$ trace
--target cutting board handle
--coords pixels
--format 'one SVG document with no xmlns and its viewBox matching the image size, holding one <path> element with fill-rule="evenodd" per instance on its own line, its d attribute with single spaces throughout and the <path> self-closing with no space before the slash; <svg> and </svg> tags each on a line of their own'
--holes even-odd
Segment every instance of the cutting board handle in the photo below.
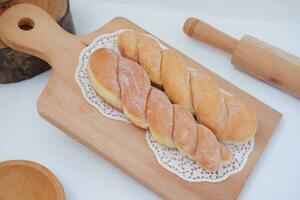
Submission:
<svg viewBox="0 0 300 200">
<path fill-rule="evenodd" d="M 186 34 L 191 37 L 195 39 L 215 47 L 223 50 L 231 54 L 232 54 L 234 50 L 235 50 L 238 43 L 238 40 L 220 31 L 206 23 L 196 18 L 190 17 L 185 21 L 183 29 Z"/>
<path fill-rule="evenodd" d="M 61 50 L 71 48 L 76 44 L 80 43 L 79 39 L 75 36 L 64 31 L 46 12 L 40 8 L 34 5 L 30 4 L 18 4 L 5 11 L 0 18 L 0 38 L 9 46 L 19 51 L 33 55 L 42 59 L 49 63 L 52 67 L 55 66 L 52 62 L 56 56 L 60 56 Z M 78 42 L 74 42 L 75 39 Z"/>
</svg>

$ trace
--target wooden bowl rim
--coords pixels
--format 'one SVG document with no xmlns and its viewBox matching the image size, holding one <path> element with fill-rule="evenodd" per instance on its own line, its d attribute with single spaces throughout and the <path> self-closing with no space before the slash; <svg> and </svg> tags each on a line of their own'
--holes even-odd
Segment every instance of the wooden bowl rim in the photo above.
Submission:
<svg viewBox="0 0 300 200">
<path fill-rule="evenodd" d="M 14 167 L 19 166 L 25 167 L 31 170 L 33 170 L 37 172 L 42 174 L 43 176 L 44 177 L 48 179 L 53 187 L 57 197 L 57 200 L 65 200 L 65 195 L 64 190 L 61 184 L 57 178 L 49 169 L 42 165 L 36 162 L 31 161 L 27 160 L 10 160 L 6 161 L 0 162 L 0 171 L 6 168 Z"/>
</svg>

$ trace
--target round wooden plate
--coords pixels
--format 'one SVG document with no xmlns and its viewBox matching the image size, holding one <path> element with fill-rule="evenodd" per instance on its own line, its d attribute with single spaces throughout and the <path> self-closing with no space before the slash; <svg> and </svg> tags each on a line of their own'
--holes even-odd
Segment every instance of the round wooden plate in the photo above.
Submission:
<svg viewBox="0 0 300 200">
<path fill-rule="evenodd" d="M 0 199 L 11 200 L 65 200 L 65 196 L 64 191 L 60 183 L 53 173 L 46 168 L 39 164 L 29 161 L 17 160 L 12 161 L 6 161 L 0 163 Z"/>
</svg>

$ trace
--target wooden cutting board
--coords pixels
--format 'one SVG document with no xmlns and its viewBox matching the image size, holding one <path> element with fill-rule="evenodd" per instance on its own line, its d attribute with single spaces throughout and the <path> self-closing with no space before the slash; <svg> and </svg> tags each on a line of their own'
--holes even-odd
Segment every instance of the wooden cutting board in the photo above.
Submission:
<svg viewBox="0 0 300 200">
<path fill-rule="evenodd" d="M 253 107 L 257 113 L 259 128 L 255 138 L 256 142 L 255 147 L 243 171 L 233 175 L 221 183 L 188 183 L 160 166 L 146 142 L 144 131 L 130 124 L 109 119 L 103 116 L 82 97 L 81 91 L 74 78 L 74 73 L 78 63 L 79 53 L 98 35 L 107 32 L 112 32 L 118 29 L 130 29 L 147 32 L 125 18 L 119 17 L 115 18 L 107 24 L 91 34 L 84 36 L 74 36 L 61 29 L 49 15 L 37 7 L 23 4 L 15 6 L 4 13 L 0 20 L 0 35 L 4 42 L 11 47 L 46 60 L 53 68 L 52 76 L 38 100 L 37 107 L 40 115 L 73 138 L 112 163 L 125 172 L 166 199 L 233 199 L 237 198 L 255 165 L 267 144 L 281 118 L 281 114 L 207 69 L 190 58 L 181 53 L 188 65 L 200 71 L 204 71 L 212 77 L 226 90 L 238 96 Z M 161 41 L 165 45 L 170 48 L 174 48 Z"/>
</svg>

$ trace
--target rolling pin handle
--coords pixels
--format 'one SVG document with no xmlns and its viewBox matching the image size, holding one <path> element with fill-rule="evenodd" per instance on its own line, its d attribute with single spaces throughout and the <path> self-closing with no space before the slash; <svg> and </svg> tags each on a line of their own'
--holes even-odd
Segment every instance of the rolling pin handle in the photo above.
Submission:
<svg viewBox="0 0 300 200">
<path fill-rule="evenodd" d="M 195 39 L 215 47 L 225 51 L 231 54 L 232 54 L 238 44 L 239 41 L 209 25 L 196 18 L 189 18 L 185 21 L 183 29 L 186 34 L 191 37 Z"/>
</svg>

